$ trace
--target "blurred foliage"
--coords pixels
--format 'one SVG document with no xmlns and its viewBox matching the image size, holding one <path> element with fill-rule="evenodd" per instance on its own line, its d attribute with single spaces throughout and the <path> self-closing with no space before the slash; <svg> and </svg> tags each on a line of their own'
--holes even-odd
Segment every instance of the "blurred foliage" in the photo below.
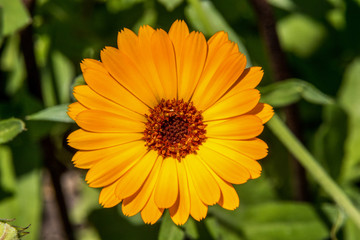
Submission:
<svg viewBox="0 0 360 240">
<path fill-rule="evenodd" d="M 17 135 L 23 131 L 25 130 L 25 126 L 24 122 L 18 119 L 12 118 L 4 120 L 2 120 L 0 122 L 0 144 L 5 143 L 11 140 Z"/>
<path fill-rule="evenodd" d="M 283 107 L 293 103 L 298 103 L 303 140 L 322 165 L 360 208 L 360 70 L 360 33 L 359 28 L 360 2 L 356 0 L 269 0 L 275 14 L 280 42 L 296 79 L 290 79 L 281 83 L 274 83 L 274 77 L 263 41 L 257 27 L 258 21 L 249 1 L 229 0 L 198 1 L 164 0 L 37 0 L 33 12 L 29 12 L 21 0 L 0 0 L 0 203 L 0 218 L 16 218 L 15 225 L 24 226 L 31 224 L 30 233 L 24 239 L 40 239 L 43 223 L 45 195 L 43 180 L 47 172 L 45 166 L 50 156 L 68 171 L 74 170 L 71 162 L 72 150 L 66 147 L 65 140 L 71 129 L 77 129 L 65 113 L 67 104 L 73 101 L 72 88 L 83 81 L 79 65 L 80 61 L 85 58 L 99 59 L 101 49 L 107 46 L 116 46 L 117 32 L 125 27 L 137 31 L 141 25 L 146 24 L 168 30 L 174 20 L 185 19 L 192 30 L 200 30 L 208 37 L 223 29 L 247 56 L 249 66 L 262 66 L 265 73 L 261 86 L 263 93 L 263 101 L 273 104 L 280 113 Z M 241 201 L 239 209 L 228 211 L 215 206 L 209 208 L 209 216 L 201 222 L 190 220 L 183 227 L 174 226 L 167 212 L 156 225 L 144 225 L 138 215 L 130 218 L 123 216 L 120 207 L 102 209 L 98 203 L 98 190 L 87 187 L 83 180 L 85 172 L 75 171 L 81 179 L 76 186 L 76 199 L 71 201 L 69 215 L 76 239 L 216 239 L 231 240 L 334 239 L 356 240 L 360 235 L 360 231 L 313 181 L 308 177 L 310 199 L 306 202 L 294 201 L 294 175 L 289 164 L 287 151 L 272 134 L 266 131 L 262 134 L 269 146 L 269 156 L 261 162 L 264 169 L 262 177 L 236 187 Z M 32 43 L 22 41 L 25 28 L 31 24 L 36 65 L 39 71 L 39 82 L 32 78 L 26 67 L 24 48 Z"/>
<path fill-rule="evenodd" d="M 16 0 L 10 1 L 6 0 L 2 0 L 0 1 L 1 11 L 1 19 L 3 24 L 1 24 L 0 32 L 1 32 L 0 36 L 7 36 L 15 33 L 18 29 L 23 27 L 25 25 L 29 24 L 31 21 L 29 14 L 26 9 L 21 0 Z"/>
<path fill-rule="evenodd" d="M 324 94 L 307 82 L 297 79 L 290 79 L 272 84 L 260 89 L 262 96 L 262 101 L 267 103 L 274 107 L 283 107 L 293 103 L 297 102 L 303 98 L 305 100 L 311 103 L 324 105 L 333 103 L 333 100 L 328 96 Z"/>
</svg>

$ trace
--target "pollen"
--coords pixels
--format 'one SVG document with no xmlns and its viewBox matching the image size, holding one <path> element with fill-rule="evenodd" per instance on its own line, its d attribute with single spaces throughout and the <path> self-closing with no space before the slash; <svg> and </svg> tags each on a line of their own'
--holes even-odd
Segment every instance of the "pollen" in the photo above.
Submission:
<svg viewBox="0 0 360 240">
<path fill-rule="evenodd" d="M 206 126 L 203 122 L 203 118 L 200 111 L 199 111 L 194 107 L 192 102 L 185 102 L 182 100 L 166 100 L 162 99 L 158 105 L 152 109 L 150 109 L 150 114 L 146 115 L 147 121 L 143 139 L 146 141 L 145 146 L 147 146 L 149 150 L 154 150 L 158 152 L 158 154 L 164 157 L 172 157 L 180 160 L 189 154 L 195 154 L 201 144 L 205 142 L 206 138 Z"/>
</svg>

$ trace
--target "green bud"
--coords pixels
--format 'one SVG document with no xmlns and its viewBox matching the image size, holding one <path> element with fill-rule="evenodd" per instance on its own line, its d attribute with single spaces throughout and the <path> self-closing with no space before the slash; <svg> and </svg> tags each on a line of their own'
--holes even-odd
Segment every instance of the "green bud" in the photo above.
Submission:
<svg viewBox="0 0 360 240">
<path fill-rule="evenodd" d="M 24 228 L 10 225 L 10 224 L 7 223 L 14 221 L 16 219 L 0 219 L 0 240 L 17 240 L 29 233 L 29 232 L 24 231 L 30 226 Z"/>
</svg>

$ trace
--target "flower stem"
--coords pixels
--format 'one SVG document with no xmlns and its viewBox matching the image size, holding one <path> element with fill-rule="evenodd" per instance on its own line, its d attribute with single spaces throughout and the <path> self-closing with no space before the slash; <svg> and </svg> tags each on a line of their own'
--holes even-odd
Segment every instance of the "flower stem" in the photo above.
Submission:
<svg viewBox="0 0 360 240">
<path fill-rule="evenodd" d="M 271 120 L 267 124 L 270 129 L 287 148 L 298 160 L 303 166 L 315 179 L 320 185 L 334 200 L 339 206 L 343 208 L 345 212 L 354 222 L 360 230 L 360 214 L 358 210 L 343 191 L 325 171 L 317 161 L 292 133 L 279 117 L 275 114 Z"/>
</svg>

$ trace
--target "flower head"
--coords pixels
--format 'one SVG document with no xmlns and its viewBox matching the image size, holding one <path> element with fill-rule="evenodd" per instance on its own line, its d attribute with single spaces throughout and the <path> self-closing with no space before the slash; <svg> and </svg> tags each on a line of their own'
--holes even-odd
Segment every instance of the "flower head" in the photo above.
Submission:
<svg viewBox="0 0 360 240">
<path fill-rule="evenodd" d="M 155 223 L 161 216 L 165 208 L 169 210 L 172 220 L 178 225 L 184 224 L 190 215 L 197 220 L 205 218 L 209 206 L 217 203 L 224 208 L 232 210 L 239 206 L 239 198 L 232 184 L 240 184 L 260 176 L 262 166 L 256 161 L 267 156 L 267 144 L 256 137 L 263 131 L 263 124 L 273 116 L 272 106 L 258 102 L 261 94 L 255 89 L 264 74 L 260 67 L 245 68 L 247 59 L 238 49 L 237 45 L 229 40 L 226 33 L 218 32 L 207 41 L 201 32 L 190 32 L 185 22 L 176 20 L 168 33 L 161 29 L 155 30 L 149 26 L 141 27 L 137 35 L 127 28 L 118 33 L 118 48 L 106 47 L 101 53 L 101 61 L 86 59 L 82 62 L 81 67 L 87 85 L 74 87 L 74 96 L 78 101 L 69 105 L 69 115 L 81 128 L 68 136 L 69 145 L 79 150 L 72 159 L 76 167 L 88 169 L 86 180 L 91 187 L 102 188 L 98 202 L 105 207 L 112 207 L 122 202 L 122 210 L 125 215 L 131 216 L 140 212 L 145 223 Z"/>
</svg>

